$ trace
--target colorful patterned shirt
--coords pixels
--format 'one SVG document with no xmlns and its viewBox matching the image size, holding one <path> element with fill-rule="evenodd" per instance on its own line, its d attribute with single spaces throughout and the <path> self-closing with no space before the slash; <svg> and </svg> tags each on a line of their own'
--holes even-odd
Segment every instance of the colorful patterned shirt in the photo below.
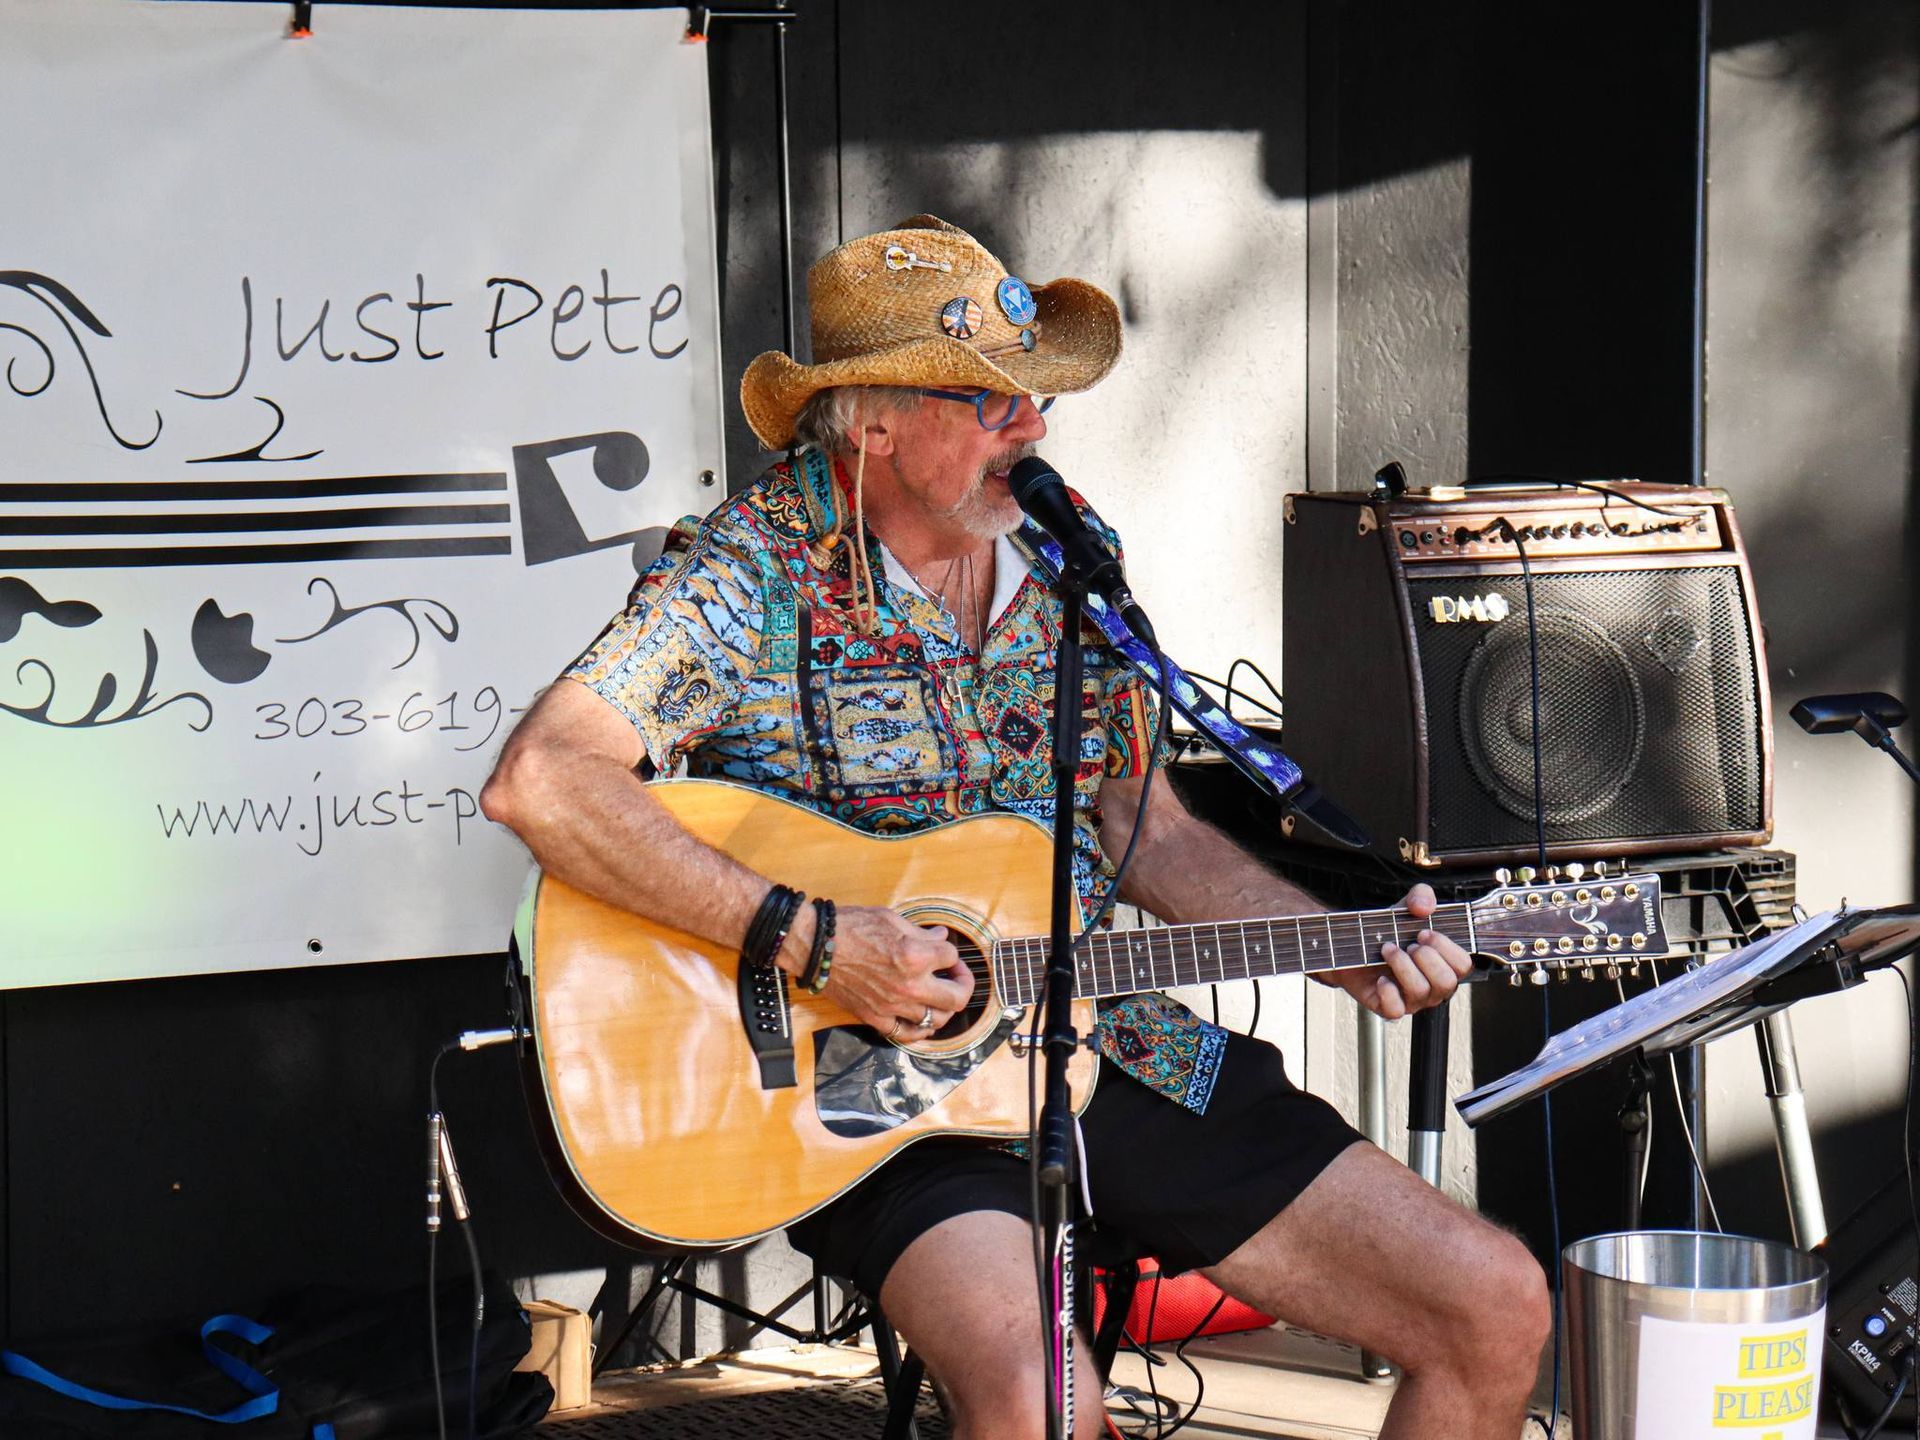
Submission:
<svg viewBox="0 0 1920 1440">
<path fill-rule="evenodd" d="M 848 546 L 819 544 L 851 510 L 847 478 L 821 452 L 808 450 L 796 470 L 782 462 L 702 520 L 689 517 L 675 526 L 659 559 L 638 579 L 625 608 L 565 674 L 593 689 L 634 725 L 657 772 L 734 781 L 789 799 L 870 833 L 903 833 L 998 809 L 1051 824 L 1054 811 L 1050 717 L 1062 607 L 1050 590 L 1029 573 L 987 629 L 980 657 L 965 647 L 952 620 L 931 599 L 888 582 L 878 541 L 867 541 L 878 604 L 871 637 L 852 626 Z M 1084 734 L 1076 778 L 1074 875 L 1085 918 L 1101 899 L 1114 869 L 1098 842 L 1100 782 L 1143 772 L 1155 702 L 1089 623 L 1084 632 Z M 1103 1004 L 1098 1032 L 1103 1053 L 1136 1078 L 1196 1112 L 1205 1109 L 1225 1046 L 1225 1032 L 1163 995 L 1143 994 Z M 1117 550 L 1117 540 L 1083 504 L 1083 512 Z"/>
</svg>

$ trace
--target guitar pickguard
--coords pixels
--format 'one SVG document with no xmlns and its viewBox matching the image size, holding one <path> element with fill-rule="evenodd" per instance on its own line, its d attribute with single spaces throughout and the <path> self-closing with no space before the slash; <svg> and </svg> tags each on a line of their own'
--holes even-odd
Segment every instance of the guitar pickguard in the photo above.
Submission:
<svg viewBox="0 0 1920 1440">
<path fill-rule="evenodd" d="M 921 1055 L 891 1043 L 869 1026 L 833 1026 L 815 1032 L 815 1104 L 823 1128 L 842 1138 L 862 1138 L 885 1134 L 939 1104 L 1012 1034 L 1017 1020 L 1007 1017 L 967 1050 L 939 1056 Z"/>
</svg>

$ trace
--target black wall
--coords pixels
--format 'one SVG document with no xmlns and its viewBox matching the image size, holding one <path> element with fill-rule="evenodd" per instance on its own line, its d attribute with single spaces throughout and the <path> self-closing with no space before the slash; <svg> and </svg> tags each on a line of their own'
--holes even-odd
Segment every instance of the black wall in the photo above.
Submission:
<svg viewBox="0 0 1920 1440">
<path fill-rule="evenodd" d="M 1471 233 L 1469 473 L 1476 475 L 1536 475 L 1589 479 L 1629 477 L 1664 483 L 1694 483 L 1697 476 L 1695 405 L 1699 390 L 1701 348 L 1696 335 L 1696 202 L 1700 177 L 1702 108 L 1701 8 L 1672 0 L 1641 0 L 1549 7 L 1492 0 L 1477 7 Z"/>
</svg>

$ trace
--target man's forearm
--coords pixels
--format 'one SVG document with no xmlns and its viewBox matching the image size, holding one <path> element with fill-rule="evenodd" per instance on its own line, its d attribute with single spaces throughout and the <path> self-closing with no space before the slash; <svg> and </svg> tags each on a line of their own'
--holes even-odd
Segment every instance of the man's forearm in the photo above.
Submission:
<svg viewBox="0 0 1920 1440">
<path fill-rule="evenodd" d="M 1169 922 L 1184 923 L 1322 912 L 1326 907 L 1306 891 L 1272 872 L 1216 828 L 1183 813 L 1169 826 L 1144 833 L 1122 890 L 1122 898 Z M 1164 800 L 1164 792 L 1156 790 L 1153 804 Z"/>
<path fill-rule="evenodd" d="M 514 830 L 546 873 L 609 904 L 725 945 L 738 946 L 767 889 L 768 880 L 691 835 L 620 760 L 591 745 L 571 743 L 564 726 L 539 724 L 545 718 L 536 709 L 526 735 L 515 735 L 480 798 L 484 813 Z M 555 708 L 578 698 L 560 690 Z"/>
</svg>

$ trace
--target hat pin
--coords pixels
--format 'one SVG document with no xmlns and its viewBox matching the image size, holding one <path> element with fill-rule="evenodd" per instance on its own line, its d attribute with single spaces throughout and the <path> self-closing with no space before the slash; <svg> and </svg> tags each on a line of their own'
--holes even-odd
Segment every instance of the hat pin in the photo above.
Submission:
<svg viewBox="0 0 1920 1440">
<path fill-rule="evenodd" d="M 898 244 L 887 248 L 884 253 L 884 263 L 889 270 L 900 271 L 921 268 L 951 273 L 952 265 L 946 262 L 922 259 Z"/>
</svg>

